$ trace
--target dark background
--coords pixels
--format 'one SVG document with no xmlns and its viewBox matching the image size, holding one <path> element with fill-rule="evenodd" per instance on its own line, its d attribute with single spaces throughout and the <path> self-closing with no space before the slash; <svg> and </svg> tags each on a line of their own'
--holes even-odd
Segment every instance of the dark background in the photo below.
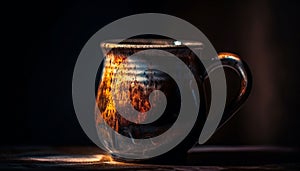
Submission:
<svg viewBox="0 0 300 171">
<path fill-rule="evenodd" d="M 299 6 L 297 1 L 268 1 L 264 0 L 242 1 L 235 0 L 223 1 L 170 1 L 77 1 L 64 1 L 14 2 L 2 5 L 2 52 L 1 59 L 3 80 L 2 99 L 2 108 L 0 124 L 1 128 L 1 145 L 88 145 L 92 143 L 83 132 L 76 118 L 72 104 L 71 90 L 73 69 L 77 58 L 82 47 L 93 34 L 107 24 L 117 19 L 133 14 L 151 12 L 170 14 L 186 20 L 200 29 L 209 39 L 217 51 L 229 51 L 237 53 L 249 64 L 253 75 L 253 86 L 252 93 L 243 108 L 218 132 L 205 144 L 232 145 L 240 144 L 279 145 L 298 146 L 300 141 L 299 131 L 300 127 L 300 115 L 299 111 L 300 103 L 299 57 L 298 53 L 299 43 Z"/>
</svg>

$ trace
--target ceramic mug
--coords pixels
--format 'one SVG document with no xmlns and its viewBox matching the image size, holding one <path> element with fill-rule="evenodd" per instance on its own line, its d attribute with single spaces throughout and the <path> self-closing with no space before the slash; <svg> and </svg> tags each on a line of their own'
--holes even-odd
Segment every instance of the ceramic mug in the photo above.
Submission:
<svg viewBox="0 0 300 171">
<path fill-rule="evenodd" d="M 147 50 L 159 50 L 167 52 L 179 58 L 191 71 L 195 77 L 200 98 L 200 106 L 198 116 L 192 129 L 178 145 L 168 152 L 152 158 L 142 159 L 133 161 L 181 161 L 186 152 L 197 142 L 202 129 L 207 117 L 210 105 L 210 88 L 208 74 L 221 67 L 234 71 L 236 77 L 238 77 L 238 86 L 232 87 L 227 84 L 227 90 L 235 89 L 237 93 L 230 96 L 232 100 L 227 101 L 223 117 L 220 125 L 226 121 L 236 112 L 245 101 L 250 93 L 251 85 L 251 75 L 248 66 L 235 54 L 223 52 L 217 55 L 221 62 L 221 66 L 211 58 L 202 57 L 201 61 L 197 58 L 191 49 L 201 51 L 203 47 L 201 43 L 192 41 L 183 43 L 179 43 L 175 40 L 166 38 L 154 38 L 150 39 L 136 38 L 131 38 L 118 43 L 118 41 L 108 41 L 100 44 L 105 56 L 104 62 L 98 73 L 96 96 L 96 107 L 99 109 L 96 113 L 96 122 L 98 134 L 106 137 L 104 145 L 114 158 L 120 160 L 128 160 L 120 155 L 118 155 L 129 150 L 124 142 L 120 142 L 113 136 L 108 131 L 105 127 L 98 126 L 103 125 L 103 121 L 116 132 L 121 135 L 132 139 L 133 143 L 135 139 L 147 139 L 155 137 L 162 134 L 172 127 L 177 120 L 181 104 L 180 90 L 174 79 L 168 74 L 158 70 L 153 69 L 149 69 L 150 64 L 146 62 L 141 58 L 128 58 L 139 52 Z M 152 122 L 143 123 L 147 118 L 147 112 L 161 101 L 159 94 L 154 94 L 155 90 L 160 90 L 165 96 L 167 102 L 162 115 Z M 117 110 L 115 105 L 116 101 L 120 104 L 129 104 L 140 114 L 136 115 L 127 112 L 127 117 L 123 117 L 123 113 Z M 207 70 L 202 64 L 203 61 L 208 63 L 211 69 Z M 178 74 L 185 79 L 185 74 L 178 70 Z M 226 73 L 226 79 L 229 84 L 231 79 Z M 153 55 L 164 57 L 163 53 Z M 189 47 L 184 45 L 189 42 Z M 190 80 L 184 80 L 188 83 Z M 126 113 L 126 109 L 122 112 Z M 99 120 L 100 116 L 103 120 Z"/>
</svg>

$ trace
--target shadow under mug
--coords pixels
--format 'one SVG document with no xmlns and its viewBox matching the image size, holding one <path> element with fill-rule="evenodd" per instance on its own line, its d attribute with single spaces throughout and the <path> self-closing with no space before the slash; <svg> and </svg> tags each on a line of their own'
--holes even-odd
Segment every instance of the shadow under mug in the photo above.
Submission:
<svg viewBox="0 0 300 171">
<path fill-rule="evenodd" d="M 219 68 L 224 68 L 227 84 L 227 89 L 228 95 L 224 112 L 222 119 L 219 125 L 223 125 L 240 107 L 245 101 L 250 93 L 252 80 L 250 71 L 247 65 L 235 54 L 224 52 L 218 54 L 218 59 L 220 59 L 222 66 L 216 64 L 212 58 L 204 58 L 200 61 L 190 48 L 172 39 L 143 39 L 135 38 L 133 39 L 128 39 L 119 43 L 116 41 L 108 41 L 100 44 L 105 56 L 102 66 L 98 73 L 98 77 L 96 95 L 96 106 L 99 110 L 96 113 L 96 125 L 101 125 L 103 121 L 119 134 L 134 139 L 145 139 L 154 137 L 163 133 L 171 127 L 175 123 L 179 113 L 181 102 L 180 91 L 174 80 L 170 75 L 158 70 L 149 70 L 148 65 L 144 65 L 142 59 L 137 58 L 131 59 L 128 58 L 136 53 L 147 50 L 156 49 L 165 51 L 175 55 L 188 67 L 195 77 L 200 95 L 200 104 L 199 113 L 196 121 L 192 129 L 182 142 L 174 148 L 166 153 L 149 159 L 133 160 L 129 160 L 118 155 L 117 149 L 120 149 L 122 142 L 118 142 L 114 137 L 108 137 L 111 141 L 106 143 L 106 148 L 110 151 L 114 159 L 124 161 L 144 162 L 177 163 L 184 161 L 186 153 L 191 147 L 197 143 L 200 134 L 207 117 L 210 106 L 211 96 L 211 89 L 208 74 L 212 74 Z M 142 122 L 148 116 L 144 114 L 160 100 L 155 96 L 154 90 L 159 90 L 163 92 L 166 98 L 167 104 L 163 113 L 158 119 L 150 123 L 144 124 L 139 124 L 131 121 L 131 119 L 125 118 L 119 113 L 114 105 L 114 99 L 122 103 L 129 103 L 136 110 L 140 113 L 137 118 L 131 118 Z M 203 47 L 201 43 L 192 41 L 188 44 L 195 51 L 201 51 Z M 103 128 L 97 127 L 98 133 L 110 136 Z M 201 62 L 206 61 L 211 67 L 207 70 Z M 113 97 L 112 90 L 121 92 L 116 97 Z M 150 93 L 154 94 L 150 103 L 149 99 Z M 125 87 L 129 87 L 128 90 L 120 91 Z M 178 71 L 178 73 L 184 77 L 184 73 Z M 116 85 L 114 81 L 120 82 Z M 99 120 L 99 116 L 104 120 Z M 235 74 L 227 74 L 231 72 Z"/>
</svg>

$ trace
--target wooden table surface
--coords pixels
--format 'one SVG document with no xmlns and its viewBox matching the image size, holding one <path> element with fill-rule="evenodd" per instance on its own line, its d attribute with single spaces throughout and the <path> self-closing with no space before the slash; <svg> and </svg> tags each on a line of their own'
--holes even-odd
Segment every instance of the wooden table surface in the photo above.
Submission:
<svg viewBox="0 0 300 171">
<path fill-rule="evenodd" d="M 212 170 L 216 171 L 221 170 L 300 170 L 300 161 L 299 150 L 289 147 L 259 146 L 226 146 L 204 146 L 192 148 L 188 153 L 187 159 L 183 164 L 179 165 L 175 163 L 168 165 L 146 164 L 126 163 L 113 161 L 109 155 L 105 154 L 102 150 L 97 147 L 36 147 L 38 146 L 31 147 L 28 146 L 24 147 L 0 147 L 0 170 L 68 170 L 72 169 L 81 170 L 182 170 Z"/>
</svg>

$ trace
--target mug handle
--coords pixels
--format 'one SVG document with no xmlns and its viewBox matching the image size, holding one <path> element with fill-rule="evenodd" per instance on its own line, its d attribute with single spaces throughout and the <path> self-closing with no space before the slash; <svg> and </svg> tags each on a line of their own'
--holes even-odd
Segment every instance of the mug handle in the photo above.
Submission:
<svg viewBox="0 0 300 171">
<path fill-rule="evenodd" d="M 209 68 L 204 77 L 204 80 L 208 79 L 208 75 L 216 69 L 221 67 L 233 69 L 239 76 L 240 78 L 240 88 L 238 96 L 234 98 L 234 100 L 229 104 L 226 103 L 225 110 L 224 108 L 224 113 L 217 129 L 221 127 L 237 112 L 248 97 L 250 93 L 252 85 L 252 78 L 250 70 L 248 66 L 245 62 L 241 60 L 239 56 L 235 54 L 227 52 L 222 52 L 218 53 L 218 59 L 222 62 L 222 66 L 214 64 L 214 62 Z"/>
</svg>

